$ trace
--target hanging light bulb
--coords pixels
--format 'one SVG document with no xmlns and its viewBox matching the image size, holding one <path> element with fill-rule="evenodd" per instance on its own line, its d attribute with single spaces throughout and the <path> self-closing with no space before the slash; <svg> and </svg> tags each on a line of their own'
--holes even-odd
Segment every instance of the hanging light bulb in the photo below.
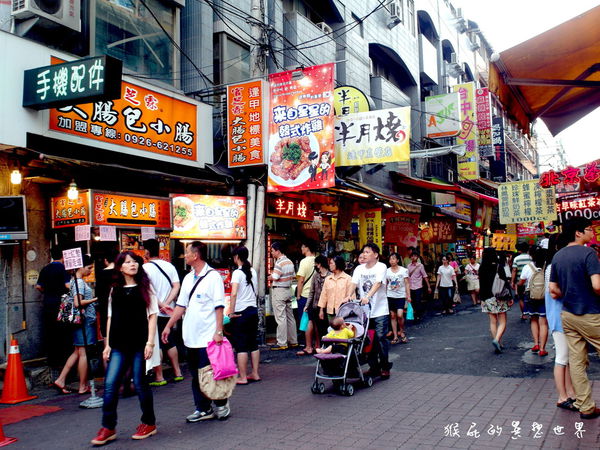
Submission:
<svg viewBox="0 0 600 450">
<path fill-rule="evenodd" d="M 67 195 L 68 199 L 72 200 L 76 200 L 79 196 L 79 192 L 76 184 L 73 179 L 68 188 Z"/>
<path fill-rule="evenodd" d="M 16 169 L 12 171 L 10 176 L 10 180 L 13 185 L 17 185 L 21 184 L 22 180 L 22 176 L 19 170 L 17 169 Z"/>
</svg>

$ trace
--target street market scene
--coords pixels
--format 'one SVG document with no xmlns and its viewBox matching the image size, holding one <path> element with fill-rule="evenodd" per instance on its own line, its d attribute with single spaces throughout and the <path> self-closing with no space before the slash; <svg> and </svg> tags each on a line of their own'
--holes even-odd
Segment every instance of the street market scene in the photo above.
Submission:
<svg viewBox="0 0 600 450">
<path fill-rule="evenodd" d="M 0 0 L 0 240 L 0 445 L 16 448 L 239 448 L 279 449 L 600 448 L 600 151 L 591 138 L 600 116 L 600 3 L 584 0 L 567 9 L 555 0 L 492 4 L 471 0 L 241 0 Z"/>
</svg>

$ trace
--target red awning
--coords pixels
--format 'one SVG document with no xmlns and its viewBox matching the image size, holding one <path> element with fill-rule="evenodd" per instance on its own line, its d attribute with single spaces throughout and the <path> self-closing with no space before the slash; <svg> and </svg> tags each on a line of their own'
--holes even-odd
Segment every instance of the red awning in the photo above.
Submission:
<svg viewBox="0 0 600 450">
<path fill-rule="evenodd" d="M 485 201 L 494 204 L 498 204 L 498 199 L 490 196 L 485 195 L 458 185 L 441 183 L 409 177 L 401 173 L 396 173 L 401 183 L 407 184 L 434 192 L 439 192 L 458 193 L 476 200 Z"/>
</svg>

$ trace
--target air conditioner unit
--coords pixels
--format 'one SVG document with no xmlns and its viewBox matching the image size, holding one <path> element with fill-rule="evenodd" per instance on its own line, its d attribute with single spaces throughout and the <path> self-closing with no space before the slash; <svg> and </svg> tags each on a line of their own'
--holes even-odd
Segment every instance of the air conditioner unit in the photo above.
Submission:
<svg viewBox="0 0 600 450">
<path fill-rule="evenodd" d="M 454 182 L 454 171 L 451 169 L 447 169 L 447 178 L 449 182 Z"/>
<path fill-rule="evenodd" d="M 316 26 L 325 34 L 330 34 L 334 31 L 332 29 L 328 24 L 324 22 L 321 22 L 316 24 Z"/>
<path fill-rule="evenodd" d="M 80 18 L 81 0 L 12 0 L 12 8 L 11 15 L 18 19 L 26 19 L 36 17 L 43 19 L 45 23 L 49 23 L 58 24 L 76 31 L 81 31 L 81 22 Z"/>
<path fill-rule="evenodd" d="M 390 29 L 402 22 L 402 9 L 400 4 L 396 2 L 393 2 L 388 5 L 390 15 L 387 26 Z"/>
<path fill-rule="evenodd" d="M 457 63 L 457 57 L 456 53 L 452 52 L 450 55 L 450 63 Z"/>
</svg>

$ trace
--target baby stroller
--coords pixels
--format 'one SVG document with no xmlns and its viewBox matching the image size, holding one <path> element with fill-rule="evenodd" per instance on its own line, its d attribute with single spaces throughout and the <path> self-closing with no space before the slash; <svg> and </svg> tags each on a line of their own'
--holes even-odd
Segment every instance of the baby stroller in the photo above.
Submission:
<svg viewBox="0 0 600 450">
<path fill-rule="evenodd" d="M 324 346 L 333 345 L 332 353 L 313 355 L 317 360 L 314 382 L 311 387 L 311 393 L 316 394 L 323 394 L 325 390 L 325 384 L 319 380 L 331 380 L 341 395 L 353 396 L 354 392 L 354 385 L 348 382 L 349 379 L 359 380 L 364 385 L 369 387 L 373 386 L 373 379 L 362 371 L 361 366 L 364 362 L 361 356 L 367 335 L 370 313 L 370 305 L 362 305 L 357 302 L 349 302 L 341 305 L 336 316 L 343 318 L 345 322 L 354 325 L 356 329 L 355 337 L 349 340 L 322 338 Z M 339 344 L 348 344 L 346 346 Z"/>
</svg>

